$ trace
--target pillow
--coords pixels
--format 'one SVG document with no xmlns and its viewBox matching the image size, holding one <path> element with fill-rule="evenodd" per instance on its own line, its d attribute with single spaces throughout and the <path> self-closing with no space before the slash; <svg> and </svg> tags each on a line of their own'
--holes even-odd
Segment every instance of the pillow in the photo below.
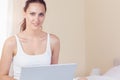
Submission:
<svg viewBox="0 0 120 80">
<path fill-rule="evenodd" d="M 104 75 L 103 73 L 103 76 L 108 76 L 118 80 L 120 80 L 120 65 L 116 66 L 107 71 Z"/>
</svg>

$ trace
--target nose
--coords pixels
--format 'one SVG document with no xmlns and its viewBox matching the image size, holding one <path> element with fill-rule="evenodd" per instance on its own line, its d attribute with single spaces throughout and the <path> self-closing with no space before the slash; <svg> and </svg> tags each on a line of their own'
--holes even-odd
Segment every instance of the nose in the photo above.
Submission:
<svg viewBox="0 0 120 80">
<path fill-rule="evenodd" d="M 39 22 L 39 16 L 35 16 L 34 20 L 35 22 Z"/>
</svg>

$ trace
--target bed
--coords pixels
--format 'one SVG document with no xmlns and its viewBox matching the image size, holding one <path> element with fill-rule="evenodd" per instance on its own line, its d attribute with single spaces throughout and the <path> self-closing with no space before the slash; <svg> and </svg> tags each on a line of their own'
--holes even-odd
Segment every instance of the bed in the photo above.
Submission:
<svg viewBox="0 0 120 80">
<path fill-rule="evenodd" d="M 116 65 L 116 61 L 114 64 L 114 67 L 113 67 L 107 71 L 107 72 L 100 76 L 101 75 L 97 75 L 89 76 L 86 78 L 89 80 L 120 80 L 120 65 L 117 64 L 119 64 L 118 61 Z"/>
<path fill-rule="evenodd" d="M 111 77 L 107 76 L 90 76 L 86 78 L 89 80 L 117 80 L 119 79 L 115 79 Z"/>
<path fill-rule="evenodd" d="M 120 80 L 120 59 L 115 59 L 113 63 L 113 67 L 106 72 L 102 75 L 92 75 L 87 77 L 87 80 Z M 77 78 L 72 79 L 74 80 L 81 80 L 78 76 Z M 81 79 L 83 80 L 85 79 Z"/>
</svg>

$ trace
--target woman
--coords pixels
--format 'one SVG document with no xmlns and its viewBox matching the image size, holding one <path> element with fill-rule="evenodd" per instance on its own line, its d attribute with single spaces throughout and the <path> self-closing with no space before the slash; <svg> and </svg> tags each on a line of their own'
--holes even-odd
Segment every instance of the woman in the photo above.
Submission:
<svg viewBox="0 0 120 80">
<path fill-rule="evenodd" d="M 42 25 L 44 21 L 46 12 L 46 4 L 44 0 L 27 0 L 24 9 L 24 21 L 22 25 L 21 26 L 21 32 L 13 36 L 12 36 L 6 40 L 3 48 L 2 55 L 0 63 L 0 80 L 19 80 L 20 77 L 21 67 L 25 66 L 29 66 L 33 65 L 37 66 L 38 65 L 44 65 L 57 64 L 58 62 L 59 52 L 60 46 L 60 42 L 58 37 L 52 34 L 47 33 L 42 30 Z M 13 61 L 13 70 L 14 72 L 13 77 L 11 77 L 7 74 L 9 74 L 10 66 Z"/>
</svg>

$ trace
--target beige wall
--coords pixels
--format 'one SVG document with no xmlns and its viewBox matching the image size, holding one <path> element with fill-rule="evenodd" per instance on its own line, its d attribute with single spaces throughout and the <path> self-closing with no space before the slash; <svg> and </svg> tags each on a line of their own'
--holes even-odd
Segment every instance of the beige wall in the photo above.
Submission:
<svg viewBox="0 0 120 80">
<path fill-rule="evenodd" d="M 85 6 L 86 24 L 85 22 L 86 30 L 85 28 L 86 36 L 86 52 L 87 72 L 88 74 L 92 68 L 97 67 L 99 68 L 104 72 L 110 68 L 113 64 L 113 59 L 116 58 L 120 58 L 120 4 L 120 0 L 86 0 L 85 4 L 86 8 Z"/>
<path fill-rule="evenodd" d="M 45 22 L 43 26 L 44 28 L 44 30 L 48 31 L 48 32 L 56 34 L 60 39 L 61 43 L 61 49 L 60 54 L 59 63 L 77 63 L 78 65 L 76 73 L 76 76 L 80 75 L 84 75 L 85 73 L 85 53 L 84 34 L 85 33 L 84 30 L 85 26 L 84 25 L 84 5 L 84 0 L 52 0 L 45 0 L 47 4 L 47 12 Z M 19 30 L 19 25 L 22 19 L 22 10 L 21 6 L 23 6 L 24 2 L 24 0 L 18 0 L 20 1 L 15 1 L 14 4 L 14 23 L 13 33 L 17 33 Z"/>
<path fill-rule="evenodd" d="M 20 24 L 22 23 L 23 17 L 23 7 L 25 3 L 24 2 L 26 1 L 22 0 L 12 0 L 14 1 L 13 12 L 14 10 L 13 15 L 13 34 L 18 33 L 20 29 Z"/>
<path fill-rule="evenodd" d="M 85 61 L 84 38 L 84 0 L 54 0 L 50 1 L 52 0 L 46 0 L 48 8 L 46 20 L 45 25 L 45 29 L 50 32 L 53 33 L 57 34 L 60 38 L 61 42 L 61 48 L 60 57 L 60 61 L 58 62 L 63 63 L 71 63 L 73 62 L 78 63 L 78 69 L 77 74 L 82 75 L 83 75 L 85 71 L 84 72 L 85 66 Z"/>
</svg>

